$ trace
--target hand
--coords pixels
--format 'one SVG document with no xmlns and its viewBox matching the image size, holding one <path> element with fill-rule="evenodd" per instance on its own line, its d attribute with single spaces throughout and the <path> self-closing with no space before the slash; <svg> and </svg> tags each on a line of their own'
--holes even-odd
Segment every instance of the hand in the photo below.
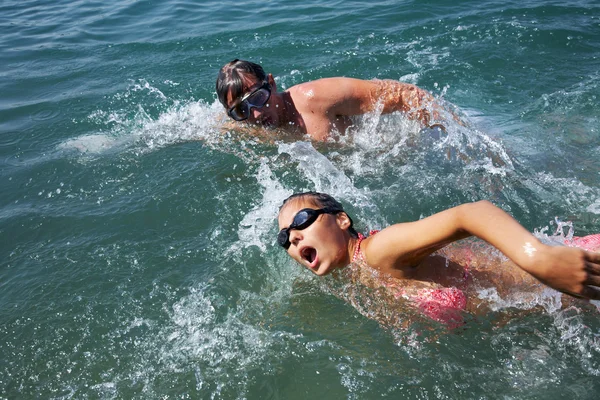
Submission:
<svg viewBox="0 0 600 400">
<path fill-rule="evenodd" d="M 547 247 L 540 252 L 539 258 L 535 256 L 537 267 L 534 271 L 530 271 L 532 275 L 542 282 L 555 289 L 564 293 L 580 298 L 586 298 L 594 300 L 600 300 L 600 253 L 588 252 L 577 248 L 563 247 Z"/>
</svg>

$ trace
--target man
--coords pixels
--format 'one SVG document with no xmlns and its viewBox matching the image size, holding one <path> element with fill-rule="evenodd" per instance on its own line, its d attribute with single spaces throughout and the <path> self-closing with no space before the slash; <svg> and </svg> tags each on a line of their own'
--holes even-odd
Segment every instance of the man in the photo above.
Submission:
<svg viewBox="0 0 600 400">
<path fill-rule="evenodd" d="M 229 117 L 235 120 L 309 135 L 313 140 L 324 141 L 331 137 L 332 132 L 345 133 L 346 129 L 352 125 L 351 117 L 371 112 L 390 113 L 396 111 L 404 112 L 408 117 L 420 121 L 426 128 L 432 119 L 432 108 L 437 109 L 434 96 L 414 85 L 390 80 L 363 80 L 343 77 L 325 78 L 296 85 L 283 92 L 279 92 L 272 74 L 266 74 L 260 65 L 247 61 L 235 59 L 221 68 L 215 85 L 219 100 L 225 108 Z"/>
</svg>

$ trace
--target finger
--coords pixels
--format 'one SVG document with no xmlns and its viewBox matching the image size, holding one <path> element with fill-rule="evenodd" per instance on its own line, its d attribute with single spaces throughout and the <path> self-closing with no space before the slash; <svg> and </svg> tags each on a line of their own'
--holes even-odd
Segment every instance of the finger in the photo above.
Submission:
<svg viewBox="0 0 600 400">
<path fill-rule="evenodd" d="M 584 287 L 581 292 L 581 295 L 592 300 L 600 300 L 600 289 L 590 286 L 584 286 Z"/>
<path fill-rule="evenodd" d="M 600 264 L 595 263 L 588 261 L 585 264 L 585 270 L 590 274 L 596 275 L 600 275 Z"/>
<path fill-rule="evenodd" d="M 584 284 L 589 285 L 596 286 L 600 287 L 600 276 L 588 274 L 588 276 L 584 282 Z"/>
<path fill-rule="evenodd" d="M 600 264 L 600 253 L 596 252 L 590 252 L 586 251 L 585 253 L 585 257 L 586 261 L 588 261 L 592 262 L 596 264 Z"/>
</svg>

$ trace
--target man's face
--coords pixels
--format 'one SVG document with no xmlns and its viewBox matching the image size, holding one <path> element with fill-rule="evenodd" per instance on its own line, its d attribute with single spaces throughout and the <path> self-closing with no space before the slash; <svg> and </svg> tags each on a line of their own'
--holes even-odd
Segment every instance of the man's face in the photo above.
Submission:
<svg viewBox="0 0 600 400">
<path fill-rule="evenodd" d="M 279 109 L 273 96 L 272 95 L 274 83 L 270 74 L 266 81 L 261 81 L 252 76 L 245 77 L 243 94 L 237 98 L 233 99 L 230 91 L 227 97 L 227 110 L 230 117 L 236 119 L 232 114 L 251 124 L 256 124 L 268 127 L 275 127 L 279 126 Z"/>
</svg>

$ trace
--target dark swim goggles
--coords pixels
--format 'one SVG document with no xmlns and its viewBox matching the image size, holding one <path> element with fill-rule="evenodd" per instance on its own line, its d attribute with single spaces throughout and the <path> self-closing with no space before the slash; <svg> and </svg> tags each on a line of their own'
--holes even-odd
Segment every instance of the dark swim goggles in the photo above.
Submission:
<svg viewBox="0 0 600 400">
<path fill-rule="evenodd" d="M 306 208 L 301 210 L 295 215 L 291 225 L 288 227 L 280 230 L 277 240 L 278 244 L 287 250 L 291 244 L 289 240 L 289 231 L 293 229 L 302 230 L 308 227 L 315 222 L 319 215 L 324 214 L 336 214 L 343 211 L 337 208 L 325 207 L 326 208 L 316 209 Z"/>
<path fill-rule="evenodd" d="M 243 96 L 241 100 L 227 111 L 227 114 L 236 121 L 242 121 L 248 119 L 252 108 L 260 108 L 264 106 L 270 98 L 271 90 L 269 83 L 265 80 L 260 87 L 249 93 Z"/>
</svg>

